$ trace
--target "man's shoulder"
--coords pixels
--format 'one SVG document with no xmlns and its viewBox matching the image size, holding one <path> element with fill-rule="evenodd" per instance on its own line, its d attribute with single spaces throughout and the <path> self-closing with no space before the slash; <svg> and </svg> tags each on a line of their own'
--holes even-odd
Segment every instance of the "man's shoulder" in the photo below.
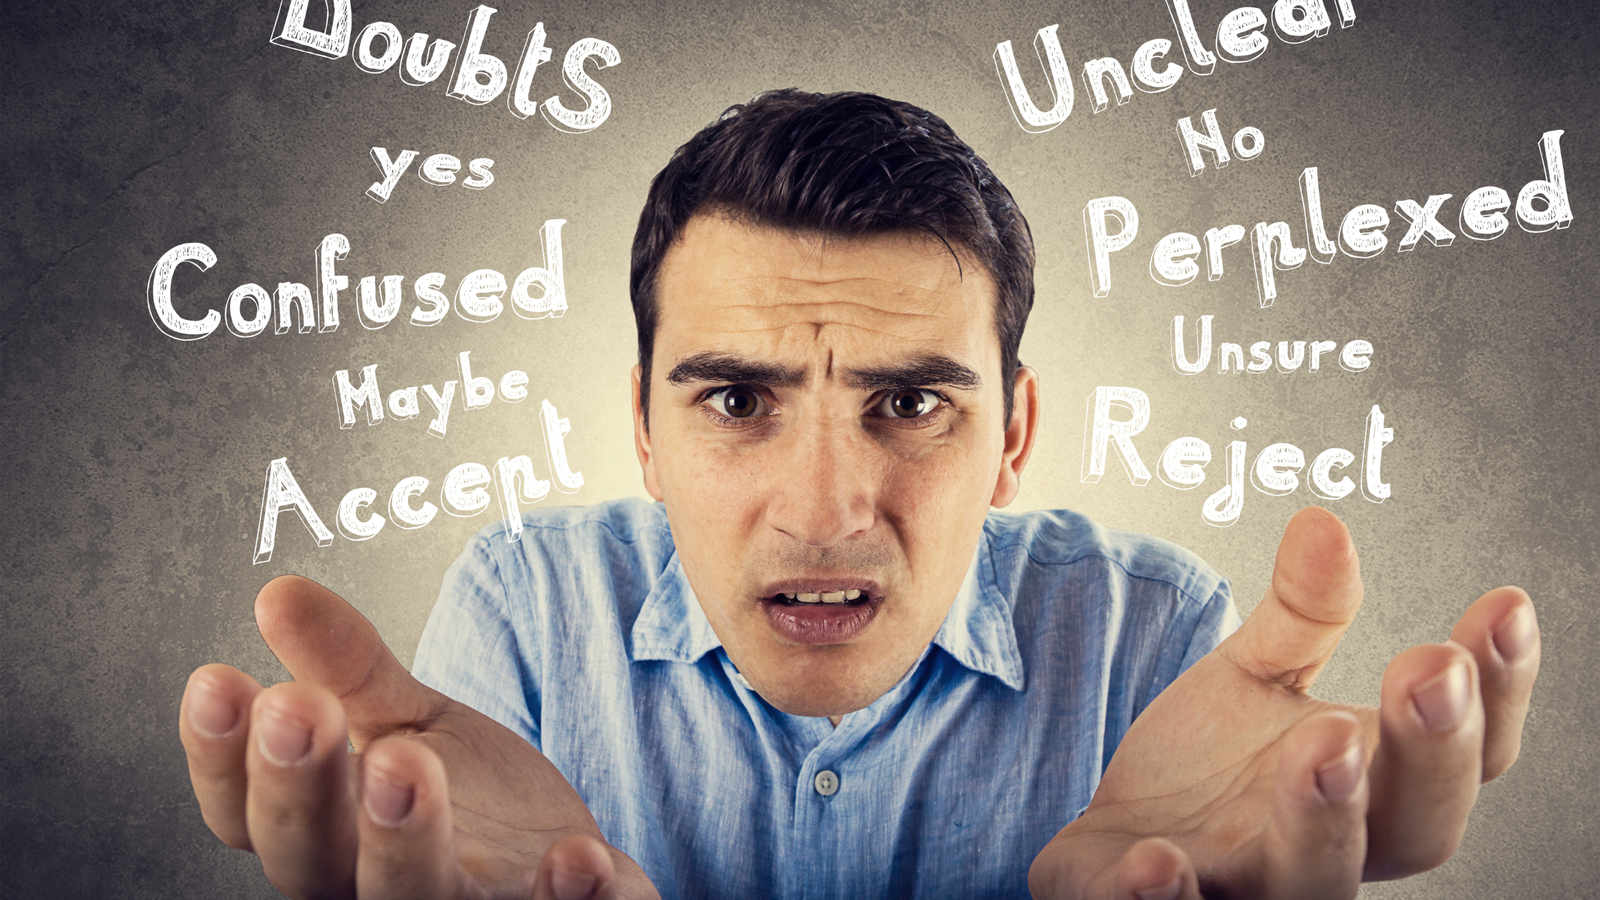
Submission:
<svg viewBox="0 0 1600 900">
<path fill-rule="evenodd" d="M 473 543 L 484 544 L 516 543 L 525 540 L 533 547 L 548 543 L 569 545 L 607 543 L 663 545 L 671 549 L 671 534 L 663 507 L 637 497 L 628 497 L 584 505 L 543 507 L 523 512 L 519 521 L 501 520 L 478 530 L 473 539 Z"/>
<path fill-rule="evenodd" d="M 580 506 L 548 507 L 525 512 L 518 521 L 502 520 L 478 530 L 458 559 L 456 567 L 479 573 L 490 573 L 516 590 L 544 589 L 576 580 L 615 582 L 649 581 L 663 573 L 676 550 L 662 505 L 631 497 Z"/>
<path fill-rule="evenodd" d="M 1040 568 L 1062 574 L 1090 566 L 1125 578 L 1166 583 L 1197 603 L 1204 603 L 1225 584 L 1223 577 L 1195 553 L 1171 541 L 1152 535 L 1108 528 L 1073 510 L 1059 509 L 1014 513 L 992 512 L 984 525 L 991 550 L 997 557 L 1013 559 L 1015 566 Z"/>
</svg>

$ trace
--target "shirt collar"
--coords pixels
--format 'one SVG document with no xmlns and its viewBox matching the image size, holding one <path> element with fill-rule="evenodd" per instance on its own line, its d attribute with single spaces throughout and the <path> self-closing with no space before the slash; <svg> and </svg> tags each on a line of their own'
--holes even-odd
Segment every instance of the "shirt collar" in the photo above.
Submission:
<svg viewBox="0 0 1600 900">
<path fill-rule="evenodd" d="M 695 664 L 707 653 L 721 644 L 704 613 L 682 569 L 678 555 L 674 552 L 661 576 L 644 602 L 632 630 L 633 657 L 634 661 L 661 660 Z"/>
<path fill-rule="evenodd" d="M 981 534 L 973 559 L 945 621 L 932 641 L 966 668 L 993 676 L 1012 689 L 1022 691 L 1026 685 L 1023 666 L 1013 624 L 1011 606 L 997 586 L 986 528 Z M 659 660 L 693 664 L 721 644 L 707 619 L 674 553 L 640 610 L 631 632 L 634 661 Z"/>
</svg>

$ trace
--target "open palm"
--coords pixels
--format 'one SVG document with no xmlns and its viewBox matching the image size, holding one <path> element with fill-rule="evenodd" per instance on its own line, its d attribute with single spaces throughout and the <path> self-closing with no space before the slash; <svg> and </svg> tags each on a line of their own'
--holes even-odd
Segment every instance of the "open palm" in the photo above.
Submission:
<svg viewBox="0 0 1600 900">
<path fill-rule="evenodd" d="M 1538 630 L 1531 603 L 1518 588 L 1500 588 L 1479 598 L 1458 622 L 1448 643 L 1414 647 L 1389 663 L 1378 708 L 1345 706 L 1317 701 L 1307 693 L 1359 608 L 1362 591 L 1357 560 L 1349 535 L 1333 514 L 1311 507 L 1293 518 L 1279 547 L 1271 587 L 1243 627 L 1166 689 L 1136 720 L 1114 755 L 1088 809 L 1046 845 L 1029 874 L 1035 898 L 1197 899 L 1203 896 L 1309 898 L 1356 896 L 1360 881 L 1399 877 L 1438 866 L 1456 850 L 1480 785 L 1513 763 L 1539 660 Z"/>
<path fill-rule="evenodd" d="M 338 596 L 303 578 L 279 578 L 263 589 L 256 603 L 262 635 L 296 680 L 265 689 L 247 675 L 223 664 L 203 667 L 192 675 L 180 715 L 180 733 L 189 757 L 191 777 L 207 823 L 227 844 L 258 853 L 269 880 L 288 897 L 439 898 L 640 898 L 658 896 L 634 861 L 605 844 L 580 796 L 540 752 L 505 726 L 415 681 L 390 653 L 371 624 Z"/>
</svg>

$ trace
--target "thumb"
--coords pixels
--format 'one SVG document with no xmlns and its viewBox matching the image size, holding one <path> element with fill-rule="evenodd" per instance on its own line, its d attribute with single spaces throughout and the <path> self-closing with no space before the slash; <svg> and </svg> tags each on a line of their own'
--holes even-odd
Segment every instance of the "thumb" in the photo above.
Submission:
<svg viewBox="0 0 1600 900">
<path fill-rule="evenodd" d="M 270 648 L 297 682 L 311 683 L 330 691 L 343 705 L 353 736 L 358 744 L 407 724 L 420 725 L 437 715 L 444 704 L 444 697 L 415 680 L 391 653 L 372 624 L 352 606 L 327 588 L 300 576 L 282 576 L 263 586 L 256 599 L 255 612 L 259 630 Z"/>
<path fill-rule="evenodd" d="M 617 896 L 616 868 L 609 852 L 601 841 L 588 835 L 575 835 L 557 842 L 544 854 L 535 881 L 534 900 L 614 900 Z"/>
<path fill-rule="evenodd" d="M 1290 519 L 1279 545 L 1269 590 L 1244 624 L 1219 649 L 1230 659 L 1257 677 L 1300 692 L 1307 690 L 1331 656 L 1360 607 L 1363 592 L 1356 552 L 1348 530 L 1333 513 L 1318 507 L 1306 507 Z"/>
</svg>

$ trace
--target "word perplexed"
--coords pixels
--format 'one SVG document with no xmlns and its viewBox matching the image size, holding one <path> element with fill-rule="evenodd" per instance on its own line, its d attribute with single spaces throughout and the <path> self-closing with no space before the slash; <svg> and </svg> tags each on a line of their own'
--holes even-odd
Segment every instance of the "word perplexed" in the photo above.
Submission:
<svg viewBox="0 0 1600 900">
<path fill-rule="evenodd" d="M 1320 264 L 1330 264 L 1339 253 L 1352 258 L 1371 258 L 1389 249 L 1389 211 L 1377 204 L 1360 204 L 1347 211 L 1332 235 L 1323 214 L 1317 167 L 1307 167 L 1298 179 L 1305 225 L 1304 246 L 1294 246 L 1292 227 L 1286 222 L 1258 222 L 1251 230 L 1249 256 L 1254 272 L 1260 307 L 1270 307 L 1278 295 L 1276 271 L 1296 269 L 1309 258 Z M 1208 280 L 1219 280 L 1225 273 L 1223 250 L 1244 240 L 1245 227 L 1235 223 L 1207 229 L 1202 237 L 1186 232 L 1172 232 L 1156 242 L 1147 267 L 1153 281 L 1168 286 L 1184 286 L 1200 275 L 1202 255 Z M 1560 146 L 1561 129 L 1543 133 L 1539 145 L 1545 178 L 1528 181 L 1517 194 L 1514 214 L 1519 226 L 1529 234 L 1567 228 L 1573 221 Z M 1096 297 L 1105 297 L 1111 290 L 1111 254 L 1130 247 L 1139 231 L 1139 215 L 1132 201 L 1117 195 L 1090 200 L 1083 212 L 1092 287 Z M 1461 233 L 1476 241 L 1494 240 L 1507 232 L 1513 203 L 1508 191 L 1490 184 L 1471 191 L 1461 203 L 1455 220 Z M 1402 253 L 1414 250 L 1424 238 L 1437 249 L 1450 246 L 1457 235 L 1438 220 L 1451 193 L 1429 195 L 1422 204 L 1409 197 L 1395 202 L 1393 209 L 1410 226 L 1393 248 Z"/>
</svg>

